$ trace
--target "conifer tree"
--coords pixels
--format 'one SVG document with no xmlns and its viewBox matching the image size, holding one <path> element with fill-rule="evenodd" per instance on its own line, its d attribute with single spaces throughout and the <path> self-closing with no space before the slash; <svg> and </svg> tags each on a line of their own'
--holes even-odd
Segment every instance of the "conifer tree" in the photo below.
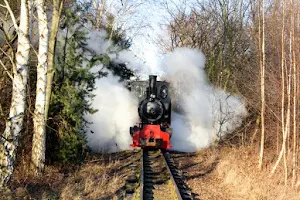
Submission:
<svg viewBox="0 0 300 200">
<path fill-rule="evenodd" d="M 84 24 L 88 23 L 88 19 L 78 16 L 74 16 L 74 12 L 82 12 L 81 16 L 88 16 L 84 14 L 88 9 L 88 7 L 81 7 L 75 6 L 65 10 L 62 19 L 61 24 L 63 39 L 57 43 L 55 71 L 52 95 L 50 104 L 48 124 L 50 127 L 47 131 L 47 153 L 51 161 L 70 162 L 76 162 L 82 160 L 87 150 L 85 136 L 87 127 L 89 123 L 84 117 L 87 113 L 92 114 L 97 111 L 91 107 L 91 101 L 94 97 L 93 92 L 95 88 L 95 83 L 96 79 L 106 76 L 108 71 L 112 71 L 113 74 L 120 77 L 120 81 L 128 79 L 134 75 L 132 71 L 128 69 L 124 63 L 113 62 L 107 54 L 97 54 L 91 55 L 87 45 L 87 30 Z M 101 63 L 107 69 L 106 72 L 100 70 L 93 73 L 91 69 Z M 120 43 L 116 40 L 114 44 L 119 43 L 129 45 L 126 41 Z M 116 37 L 120 42 L 121 37 Z M 125 45 L 120 49 L 124 49 Z"/>
</svg>

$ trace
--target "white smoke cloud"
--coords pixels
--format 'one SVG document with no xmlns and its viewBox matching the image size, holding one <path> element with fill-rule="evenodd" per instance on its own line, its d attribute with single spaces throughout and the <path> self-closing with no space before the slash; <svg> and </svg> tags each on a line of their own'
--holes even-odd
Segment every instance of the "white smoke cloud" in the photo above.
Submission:
<svg viewBox="0 0 300 200">
<path fill-rule="evenodd" d="M 98 152 L 106 151 L 113 152 L 130 149 L 131 139 L 129 131 L 129 127 L 134 125 L 138 119 L 137 106 L 137 101 L 119 80 L 120 78 L 112 75 L 108 70 L 104 69 L 102 64 L 100 64 L 91 69 L 92 72 L 96 72 L 101 69 L 104 72 L 109 72 L 108 76 L 97 80 L 95 84 L 96 86 L 94 93 L 96 95 L 91 106 L 99 111 L 94 114 L 85 116 L 88 121 L 92 122 L 87 131 L 87 137 L 88 145 L 93 151 Z M 141 64 L 139 60 L 135 58 L 131 51 L 127 50 L 118 51 L 118 47 L 113 45 L 107 38 L 107 33 L 103 30 L 91 30 L 88 35 L 87 46 L 94 54 L 102 54 L 106 53 L 110 58 L 112 60 L 116 62 L 125 63 L 135 71 L 140 68 Z"/>
<path fill-rule="evenodd" d="M 196 49 L 182 48 L 177 48 L 165 58 L 162 63 L 162 67 L 164 71 L 164 78 L 171 82 L 174 103 L 178 105 L 184 111 L 180 114 L 173 112 L 172 115 L 172 123 L 173 133 L 171 141 L 174 150 L 189 151 L 191 152 L 209 146 L 217 136 L 222 136 L 232 131 L 241 124 L 242 120 L 247 114 L 246 109 L 242 101 L 239 97 L 230 95 L 223 91 L 212 86 L 207 83 L 204 68 L 205 62 L 205 58 L 202 52 Z"/>
<path fill-rule="evenodd" d="M 97 80 L 96 84 L 97 88 L 95 92 L 96 96 L 93 102 L 92 106 L 100 111 L 92 115 L 87 116 L 87 120 L 94 122 L 89 126 L 90 131 L 87 135 L 88 144 L 92 149 L 92 150 L 97 152 L 106 151 L 112 152 L 124 150 L 130 148 L 131 138 L 129 131 L 129 127 L 133 125 L 137 121 L 138 117 L 137 108 L 137 102 L 126 88 L 119 82 L 119 78 L 118 78 L 110 74 L 107 77 Z"/>
<path fill-rule="evenodd" d="M 99 30 L 89 30 L 87 44 L 88 49 L 92 51 L 96 54 L 104 54 L 106 53 L 110 58 L 112 60 L 119 63 L 126 63 L 127 66 L 132 70 L 138 73 L 143 74 L 149 69 L 145 68 L 142 68 L 143 64 L 141 60 L 129 49 L 125 49 L 121 50 L 119 46 L 115 45 L 108 39 L 107 38 L 107 33 L 105 30 L 101 29 Z M 98 69 L 103 67 L 102 66 L 98 66 L 97 70 Z"/>
<path fill-rule="evenodd" d="M 204 70 L 205 58 L 201 51 L 195 49 L 179 48 L 168 54 L 161 64 L 162 69 L 158 70 L 162 72 L 161 77 L 170 81 L 172 85 L 174 108 L 176 104 L 184 111 L 178 113 L 172 112 L 172 122 L 173 134 L 171 140 L 173 149 L 183 151 L 191 152 L 208 146 L 219 136 L 232 131 L 241 124 L 243 117 L 246 116 L 247 112 L 242 101 L 239 97 L 230 95 L 223 91 L 208 84 Z M 88 144 L 95 152 L 106 151 L 112 152 L 130 149 L 131 137 L 129 133 L 129 127 L 133 126 L 138 120 L 137 101 L 124 86 L 123 84 L 119 82 L 119 78 L 109 74 L 108 76 L 97 80 L 96 85 L 97 89 L 93 92 L 96 96 L 92 104 L 93 108 L 98 109 L 97 113 L 86 116 L 87 120 L 94 123 L 90 125 L 87 136 Z M 111 59 L 120 62 L 124 62 L 132 69 L 138 72 L 141 77 L 147 78 L 149 74 L 152 70 L 146 67 L 142 67 L 140 60 L 136 58 L 132 52 L 127 50 L 119 52 L 114 50 L 118 49 L 105 39 L 106 35 L 106 31 L 91 31 L 89 34 L 88 47 L 97 54 L 103 53 L 107 53 Z M 94 69 L 99 70 L 104 66 L 100 65 Z"/>
<path fill-rule="evenodd" d="M 112 42 L 106 39 L 107 35 L 107 32 L 103 29 L 99 29 L 101 30 L 89 30 L 87 37 L 88 38 L 87 43 L 88 48 L 98 54 L 102 54 L 107 53 L 109 52 L 109 48 L 112 48 Z M 113 55 L 112 55 L 113 57 L 115 56 Z"/>
</svg>

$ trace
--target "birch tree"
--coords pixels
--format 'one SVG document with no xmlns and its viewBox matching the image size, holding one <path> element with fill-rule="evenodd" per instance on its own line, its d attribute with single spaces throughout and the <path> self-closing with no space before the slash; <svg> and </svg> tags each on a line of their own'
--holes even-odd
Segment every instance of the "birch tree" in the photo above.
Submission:
<svg viewBox="0 0 300 200">
<path fill-rule="evenodd" d="M 36 96 L 35 110 L 33 118 L 34 126 L 34 130 L 32 148 L 32 160 L 33 168 L 36 174 L 38 174 L 42 171 L 44 167 L 45 155 L 46 125 L 45 116 L 45 101 L 46 97 L 47 67 L 48 42 L 48 29 L 47 25 L 48 25 L 45 6 L 45 0 L 36 0 L 36 5 L 38 17 L 39 37 L 39 45 L 38 58 L 37 73 Z"/>
<path fill-rule="evenodd" d="M 285 6 L 286 2 L 285 0 L 283 1 L 282 10 L 282 23 L 281 42 L 281 76 L 282 82 L 281 80 L 282 88 L 282 103 L 281 110 L 282 136 L 283 134 L 282 141 L 282 145 L 280 153 L 276 162 L 271 172 L 273 175 L 277 167 L 280 162 L 286 151 L 287 130 L 287 126 L 285 122 L 285 78 L 285 50 L 284 46 L 285 40 Z"/>
<path fill-rule="evenodd" d="M 9 12 L 18 35 L 18 44 L 16 56 L 16 68 L 13 69 L 13 89 L 10 110 L 9 117 L 6 123 L 6 129 L 1 137 L 0 152 L 0 187 L 2 187 L 8 183 L 12 176 L 14 169 L 14 164 L 16 159 L 16 155 L 18 144 L 20 134 L 23 127 L 23 123 L 25 107 L 26 99 L 26 90 L 28 75 L 28 66 L 30 55 L 29 28 L 29 21 L 28 0 L 21 0 L 20 18 L 20 22 L 19 26 L 18 26 L 14 15 L 7 0 L 4 0 L 5 5 L 1 5 L 1 7 L 5 7 Z"/>
</svg>

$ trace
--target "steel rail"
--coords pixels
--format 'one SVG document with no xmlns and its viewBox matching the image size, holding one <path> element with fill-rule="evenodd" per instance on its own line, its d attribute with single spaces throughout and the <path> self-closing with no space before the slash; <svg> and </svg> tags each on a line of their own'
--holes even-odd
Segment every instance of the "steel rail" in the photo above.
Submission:
<svg viewBox="0 0 300 200">
<path fill-rule="evenodd" d="M 175 188 L 176 193 L 178 200 L 183 200 L 182 196 L 181 195 L 180 191 L 174 178 L 173 173 L 172 173 L 170 168 L 165 154 L 167 153 L 161 152 L 162 156 L 163 156 L 166 167 L 170 175 L 170 177 Z"/>
<path fill-rule="evenodd" d="M 143 200 L 144 196 L 143 198 L 144 190 L 144 150 L 142 150 L 141 163 L 141 170 L 140 174 L 141 172 L 140 179 L 140 199 Z"/>
<path fill-rule="evenodd" d="M 184 183 L 182 175 L 180 175 L 178 170 L 175 165 L 174 161 L 173 161 L 171 156 L 169 152 L 162 152 L 162 154 L 166 164 L 168 170 L 172 181 L 174 186 L 175 186 L 176 193 L 179 200 L 191 200 L 193 199 L 191 193 Z"/>
</svg>

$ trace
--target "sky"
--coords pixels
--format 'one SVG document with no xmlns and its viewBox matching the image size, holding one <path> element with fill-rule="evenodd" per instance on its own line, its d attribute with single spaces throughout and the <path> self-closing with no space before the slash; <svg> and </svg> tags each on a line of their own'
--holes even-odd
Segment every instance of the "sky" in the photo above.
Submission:
<svg viewBox="0 0 300 200">
<path fill-rule="evenodd" d="M 134 54 L 143 62 L 146 68 L 151 69 L 151 73 L 156 74 L 161 74 L 160 65 L 163 55 L 161 50 L 158 44 L 159 37 L 165 33 L 166 25 L 169 21 L 169 16 L 165 9 L 165 4 L 166 0 L 150 0 L 146 1 L 140 0 L 128 0 L 126 5 L 125 2 L 127 0 L 123 0 L 123 6 L 120 1 L 112 0 L 107 0 L 107 7 L 110 11 L 116 15 L 117 19 L 117 26 L 121 27 L 125 30 L 128 37 L 132 38 L 132 44 L 131 49 Z M 170 1 L 167 2 L 172 7 Z"/>
</svg>

